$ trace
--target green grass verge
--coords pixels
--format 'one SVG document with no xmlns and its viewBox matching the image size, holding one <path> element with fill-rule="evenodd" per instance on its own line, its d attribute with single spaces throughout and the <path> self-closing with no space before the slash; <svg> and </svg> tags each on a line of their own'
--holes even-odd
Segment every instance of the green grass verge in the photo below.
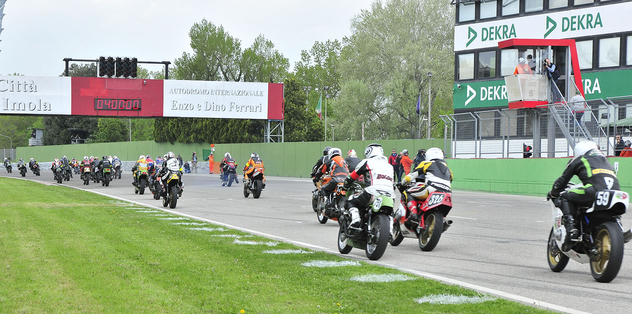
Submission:
<svg viewBox="0 0 632 314">
<path fill-rule="evenodd" d="M 159 219 L 168 217 L 139 212 L 138 206 L 90 193 L 59 186 L 47 186 L 23 180 L 0 178 L 0 270 L 0 312 L 5 313 L 542 313 L 547 312 L 514 302 L 500 299 L 477 303 L 443 305 L 415 302 L 419 298 L 440 294 L 480 296 L 477 292 L 409 275 L 414 280 L 395 282 L 377 283 L 349 281 L 352 277 L 375 274 L 405 274 L 396 270 L 363 263 L 358 266 L 332 267 L 328 268 L 306 267 L 302 263 L 316 260 L 329 261 L 349 261 L 338 256 L 302 249 L 312 254 L 267 254 L 266 250 L 301 249 L 285 242 L 275 246 L 234 244 L 235 238 L 212 236 L 230 234 L 242 236 L 241 241 L 269 242 L 271 240 L 232 230 L 208 232 L 189 229 L 195 227 L 217 227 L 210 224 L 203 226 L 175 225 L 182 221 Z"/>
</svg>

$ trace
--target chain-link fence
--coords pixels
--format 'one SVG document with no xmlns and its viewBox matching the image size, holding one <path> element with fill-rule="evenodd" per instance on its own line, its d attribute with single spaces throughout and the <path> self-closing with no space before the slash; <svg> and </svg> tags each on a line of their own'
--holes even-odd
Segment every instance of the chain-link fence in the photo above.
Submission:
<svg viewBox="0 0 632 314">
<path fill-rule="evenodd" d="M 583 101 L 587 109 L 582 112 L 571 102 L 566 102 L 525 109 L 503 109 L 476 111 L 440 116 L 444 123 L 444 150 L 453 152 L 451 158 L 522 158 L 530 156 L 537 157 L 561 157 L 572 156 L 574 144 L 585 139 L 595 141 L 606 155 L 618 155 L 619 147 L 615 151 L 615 135 L 621 135 L 624 141 L 632 139 L 632 96 Z"/>
</svg>

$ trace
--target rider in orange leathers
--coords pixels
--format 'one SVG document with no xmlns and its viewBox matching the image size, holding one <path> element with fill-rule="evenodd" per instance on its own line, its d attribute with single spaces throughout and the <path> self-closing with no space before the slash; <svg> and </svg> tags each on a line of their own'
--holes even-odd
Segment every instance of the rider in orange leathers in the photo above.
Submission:
<svg viewBox="0 0 632 314">
<path fill-rule="evenodd" d="M 265 181 L 266 183 L 264 172 L 264 164 L 257 153 L 252 153 L 250 158 L 246 164 L 243 170 L 244 172 L 244 181 L 247 182 L 251 179 L 251 175 L 255 169 L 256 168 L 260 169 L 260 171 L 263 177 L 263 187 L 265 187 Z"/>
</svg>

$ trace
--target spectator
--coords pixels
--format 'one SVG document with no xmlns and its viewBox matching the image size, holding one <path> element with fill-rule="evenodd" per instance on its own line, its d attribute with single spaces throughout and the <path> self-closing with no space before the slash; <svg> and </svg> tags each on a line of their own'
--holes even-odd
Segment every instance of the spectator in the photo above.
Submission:
<svg viewBox="0 0 632 314">
<path fill-rule="evenodd" d="M 183 167 L 186 174 L 187 173 L 191 173 L 191 169 L 189 163 L 187 162 L 189 161 L 185 162 Z"/>
<path fill-rule="evenodd" d="M 556 103 L 560 100 L 561 96 L 557 86 L 558 80 L 559 82 L 560 75 L 557 68 L 555 64 L 553 64 L 547 57 L 544 61 L 544 66 L 547 74 L 550 81 L 551 92 L 552 98 L 552 103 Z"/>
<path fill-rule="evenodd" d="M 536 63 L 531 54 L 527 55 L 527 63 L 532 71 L 535 72 L 536 68 Z"/>
<path fill-rule="evenodd" d="M 615 156 L 620 156 L 620 155 L 622 151 L 625 147 L 625 144 L 621 137 L 621 135 L 616 135 L 615 138 L 614 148 L 615 152 Z"/>
<path fill-rule="evenodd" d="M 197 165 L 198 161 L 196 152 L 194 151 L 192 155 L 191 164 L 194 172 L 197 173 Z"/>
<path fill-rule="evenodd" d="M 519 74 L 533 74 L 533 73 L 527 62 L 528 61 L 523 58 L 519 58 L 519 63 L 516 67 L 514 71 L 514 75 Z"/>
<path fill-rule="evenodd" d="M 632 157 L 632 147 L 631 149 L 632 142 L 629 140 L 627 140 L 624 142 L 625 146 L 621 152 L 620 157 Z"/>
<path fill-rule="evenodd" d="M 177 159 L 179 163 L 180 167 L 183 167 L 183 159 L 180 154 L 179 156 L 178 154 Z"/>
<path fill-rule="evenodd" d="M 421 162 L 425 161 L 425 149 L 419 149 L 418 152 L 413 161 L 413 165 L 412 168 L 415 169 Z"/>
<path fill-rule="evenodd" d="M 533 150 L 531 146 L 527 145 L 524 142 L 523 145 L 523 158 L 528 158 L 532 156 L 532 150 Z"/>
<path fill-rule="evenodd" d="M 579 91 L 576 91 L 576 95 L 571 98 L 570 101 L 569 105 L 571 105 L 577 121 L 581 126 L 582 122 L 583 124 L 582 119 L 586 109 L 588 109 L 588 106 L 584 98 Z"/>
<path fill-rule="evenodd" d="M 400 165 L 398 159 L 398 155 L 395 149 L 392 149 L 392 153 L 389 157 L 388 161 L 389 163 L 393 168 L 395 178 L 393 178 L 395 182 L 399 182 L 400 180 L 399 175 Z"/>
<path fill-rule="evenodd" d="M 401 162 L 401 166 L 405 175 L 407 175 L 410 173 L 412 164 L 413 162 L 409 157 L 409 153 L 407 149 L 404 149 L 401 154 L 402 155 Z M 401 174 L 400 177 L 402 177 Z"/>
</svg>

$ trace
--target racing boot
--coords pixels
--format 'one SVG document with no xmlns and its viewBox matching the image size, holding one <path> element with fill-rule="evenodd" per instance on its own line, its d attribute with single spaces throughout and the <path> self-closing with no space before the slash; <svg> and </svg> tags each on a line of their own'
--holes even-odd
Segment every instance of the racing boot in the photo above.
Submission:
<svg viewBox="0 0 632 314">
<path fill-rule="evenodd" d="M 566 231 L 566 235 L 564 243 L 562 245 L 562 251 L 565 252 L 569 251 L 572 247 L 573 244 L 572 244 L 571 240 L 576 240 L 579 236 L 579 231 L 575 227 L 573 215 L 567 214 L 563 216 L 563 220 Z"/>
<path fill-rule="evenodd" d="M 351 218 L 350 227 L 355 228 L 359 228 L 361 224 L 361 220 L 360 215 L 358 208 L 354 207 L 353 207 L 349 209 L 350 215 L 351 213 Z"/>
</svg>

